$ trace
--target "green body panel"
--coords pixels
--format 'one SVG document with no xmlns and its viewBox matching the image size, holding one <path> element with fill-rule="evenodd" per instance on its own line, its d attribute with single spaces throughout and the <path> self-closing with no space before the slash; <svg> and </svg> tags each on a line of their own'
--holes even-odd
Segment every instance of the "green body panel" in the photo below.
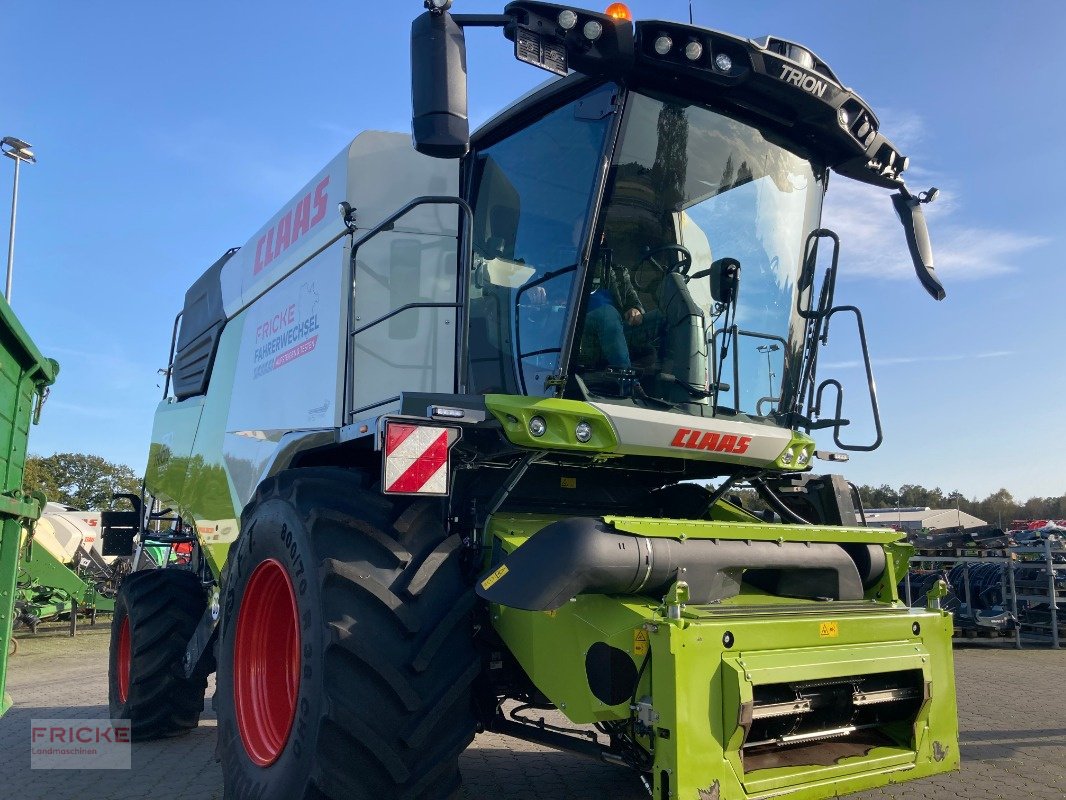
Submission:
<svg viewBox="0 0 1066 800">
<path fill-rule="evenodd" d="M 22 486 L 31 420 L 35 422 L 33 408 L 35 395 L 42 403 L 45 391 L 56 379 L 58 364 L 42 355 L 14 314 L 6 300 L 0 297 L 0 716 L 11 706 L 11 698 L 5 693 L 8 647 L 12 628 L 15 585 L 19 569 L 19 559 L 23 522 L 39 518 L 42 500 L 25 497 Z"/>
<path fill-rule="evenodd" d="M 210 390 L 206 397 L 192 448 L 182 505 L 187 517 L 195 523 L 203 551 L 215 575 L 220 575 L 233 537 L 236 533 L 236 520 L 241 513 L 225 466 L 222 447 L 225 438 L 237 358 L 245 316 L 241 315 L 228 322 L 219 345 L 212 374 Z M 231 536 L 218 536 L 219 528 L 231 524 Z"/>
<path fill-rule="evenodd" d="M 862 528 L 824 527 L 809 525 L 801 525 L 637 518 L 623 517 L 604 517 L 605 521 L 620 531 L 648 537 L 777 541 L 887 544 L 900 540 L 905 535 L 894 530 Z"/>
<path fill-rule="evenodd" d="M 658 718 L 654 748 L 654 796 L 659 797 L 665 779 L 673 798 L 751 798 L 777 796 L 821 798 L 956 769 L 959 757 L 951 644 L 952 620 L 946 612 L 909 609 L 896 596 L 897 574 L 910 551 L 895 531 L 806 526 L 607 517 L 617 530 L 644 536 L 881 544 L 888 553 L 885 575 L 863 601 L 839 603 L 779 597 L 745 587 L 741 594 L 710 606 L 678 606 L 678 619 L 669 618 L 664 597 L 579 595 L 555 612 L 531 612 L 493 604 L 489 607 L 493 627 L 529 678 L 573 723 L 584 724 L 630 718 L 629 698 L 611 707 L 597 698 L 590 689 L 584 656 L 599 641 L 628 653 L 638 670 L 650 648 L 649 664 L 637 690 L 638 699 L 649 700 Z M 911 728 L 901 725 L 891 731 L 897 743 L 870 748 L 865 754 L 841 758 L 828 765 L 789 766 L 745 772 L 740 750 L 745 735 L 740 726 L 742 705 L 753 700 L 753 687 L 765 684 L 902 671 L 920 671 L 929 695 Z M 500 514 L 488 521 L 488 563 L 493 565 L 559 516 Z"/>
<path fill-rule="evenodd" d="M 648 456 L 647 445 L 637 451 L 621 442 L 609 415 L 587 402 L 572 400 L 512 395 L 492 394 L 485 396 L 486 408 L 502 424 L 504 436 L 514 445 L 535 450 L 568 450 L 581 453 L 599 454 L 606 458 L 623 456 L 635 451 Z M 716 452 L 715 459 L 725 463 L 756 465 L 786 471 L 810 471 L 815 444 L 813 438 L 801 432 L 793 431 L 790 439 L 772 462 Z M 576 425 L 582 421 L 588 422 L 593 429 L 589 442 L 579 442 L 574 433 Z M 546 432 L 540 437 L 532 436 L 528 423 L 535 415 L 546 421 Z M 676 459 L 687 451 L 663 445 L 655 454 Z M 691 417 L 679 413 L 677 425 L 692 421 Z"/>
<path fill-rule="evenodd" d="M 613 427 L 605 414 L 586 402 L 569 400 L 508 395 L 485 395 L 487 409 L 502 425 L 505 436 L 512 444 L 533 449 L 564 449 L 580 452 L 609 454 L 617 449 L 619 442 Z M 529 420 L 535 416 L 540 416 L 547 421 L 547 430 L 542 437 L 534 437 L 529 431 Z M 592 428 L 592 438 L 586 443 L 579 442 L 574 435 L 575 426 L 582 421 L 588 422 Z"/>
<path fill-rule="evenodd" d="M 158 405 L 155 413 L 152 436 L 145 478 L 147 490 L 166 505 L 176 506 L 183 497 L 192 446 L 203 409 L 204 396 L 190 398 L 181 402 L 163 401 Z"/>
<path fill-rule="evenodd" d="M 146 475 L 146 489 L 162 503 L 175 509 L 187 523 L 196 526 L 203 550 L 214 574 L 220 575 L 233 536 L 219 537 L 215 535 L 223 525 L 236 532 L 235 521 L 240 512 L 224 461 L 223 451 L 238 350 L 243 330 L 244 315 L 240 315 L 227 323 L 216 354 L 208 394 L 179 401 L 166 400 L 157 407 Z"/>
</svg>

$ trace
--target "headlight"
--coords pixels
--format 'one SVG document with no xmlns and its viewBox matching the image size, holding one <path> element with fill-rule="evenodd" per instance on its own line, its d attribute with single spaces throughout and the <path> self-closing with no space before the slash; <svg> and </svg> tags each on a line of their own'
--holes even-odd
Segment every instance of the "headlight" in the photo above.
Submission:
<svg viewBox="0 0 1066 800">
<path fill-rule="evenodd" d="M 586 421 L 582 420 L 575 426 L 575 436 L 578 442 L 583 443 L 589 442 L 592 437 L 593 430 L 591 425 Z"/>
<path fill-rule="evenodd" d="M 542 437 L 546 431 L 546 422 L 541 416 L 534 416 L 529 421 L 528 426 L 530 434 L 535 437 Z"/>
</svg>

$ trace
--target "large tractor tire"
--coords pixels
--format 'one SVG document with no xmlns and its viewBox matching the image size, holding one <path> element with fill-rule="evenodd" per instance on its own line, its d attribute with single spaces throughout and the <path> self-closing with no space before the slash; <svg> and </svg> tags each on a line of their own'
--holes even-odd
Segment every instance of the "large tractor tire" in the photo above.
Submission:
<svg viewBox="0 0 1066 800">
<path fill-rule="evenodd" d="M 112 624 L 109 660 L 109 708 L 112 719 L 130 719 L 133 741 L 143 741 L 185 734 L 197 726 L 203 707 L 207 680 L 205 673 L 186 678 L 183 663 L 185 650 L 206 608 L 206 596 L 199 578 L 191 572 L 174 569 L 156 569 L 132 573 L 123 580 L 116 598 Z"/>
<path fill-rule="evenodd" d="M 460 785 L 458 758 L 475 734 L 470 686 L 481 669 L 470 626 L 474 595 L 462 577 L 460 538 L 445 535 L 439 501 L 385 498 L 357 473 L 332 467 L 289 470 L 263 483 L 242 516 L 240 535 L 231 552 L 225 576 L 215 703 L 226 799 L 317 800 L 327 799 L 434 800 L 455 797 Z"/>
</svg>

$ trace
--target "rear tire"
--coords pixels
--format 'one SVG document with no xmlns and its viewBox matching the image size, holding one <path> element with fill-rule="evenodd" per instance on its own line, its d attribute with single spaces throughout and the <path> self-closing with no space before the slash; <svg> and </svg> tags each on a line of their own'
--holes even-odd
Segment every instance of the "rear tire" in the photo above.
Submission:
<svg viewBox="0 0 1066 800">
<path fill-rule="evenodd" d="M 186 570 L 159 569 L 136 572 L 126 577 L 119 589 L 113 613 L 109 659 L 109 708 L 112 719 L 130 719 L 133 741 L 143 741 L 185 734 L 197 726 L 204 706 L 206 675 L 198 674 L 186 679 L 183 662 L 186 648 L 206 608 L 206 597 L 199 578 Z"/>
<path fill-rule="evenodd" d="M 434 800 L 456 796 L 460 785 L 458 757 L 473 737 L 475 721 L 471 704 L 471 685 L 481 669 L 470 626 L 474 595 L 462 576 L 460 540 L 444 532 L 439 501 L 384 497 L 355 472 L 328 467 L 291 470 L 263 483 L 242 516 L 241 532 L 227 563 L 219 644 L 217 710 L 225 798 L 308 800 L 363 798 L 375 800 Z M 260 633 L 267 619 L 273 632 Z"/>
</svg>

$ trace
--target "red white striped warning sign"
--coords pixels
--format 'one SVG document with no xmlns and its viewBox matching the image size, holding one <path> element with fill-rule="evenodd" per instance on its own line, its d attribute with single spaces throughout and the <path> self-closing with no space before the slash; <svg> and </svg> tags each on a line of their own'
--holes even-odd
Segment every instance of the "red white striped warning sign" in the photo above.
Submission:
<svg viewBox="0 0 1066 800">
<path fill-rule="evenodd" d="M 444 495 L 448 494 L 448 457 L 451 444 L 457 440 L 459 432 L 456 428 L 418 425 L 389 421 L 385 425 L 384 493 L 395 494 L 421 494 Z"/>
</svg>

